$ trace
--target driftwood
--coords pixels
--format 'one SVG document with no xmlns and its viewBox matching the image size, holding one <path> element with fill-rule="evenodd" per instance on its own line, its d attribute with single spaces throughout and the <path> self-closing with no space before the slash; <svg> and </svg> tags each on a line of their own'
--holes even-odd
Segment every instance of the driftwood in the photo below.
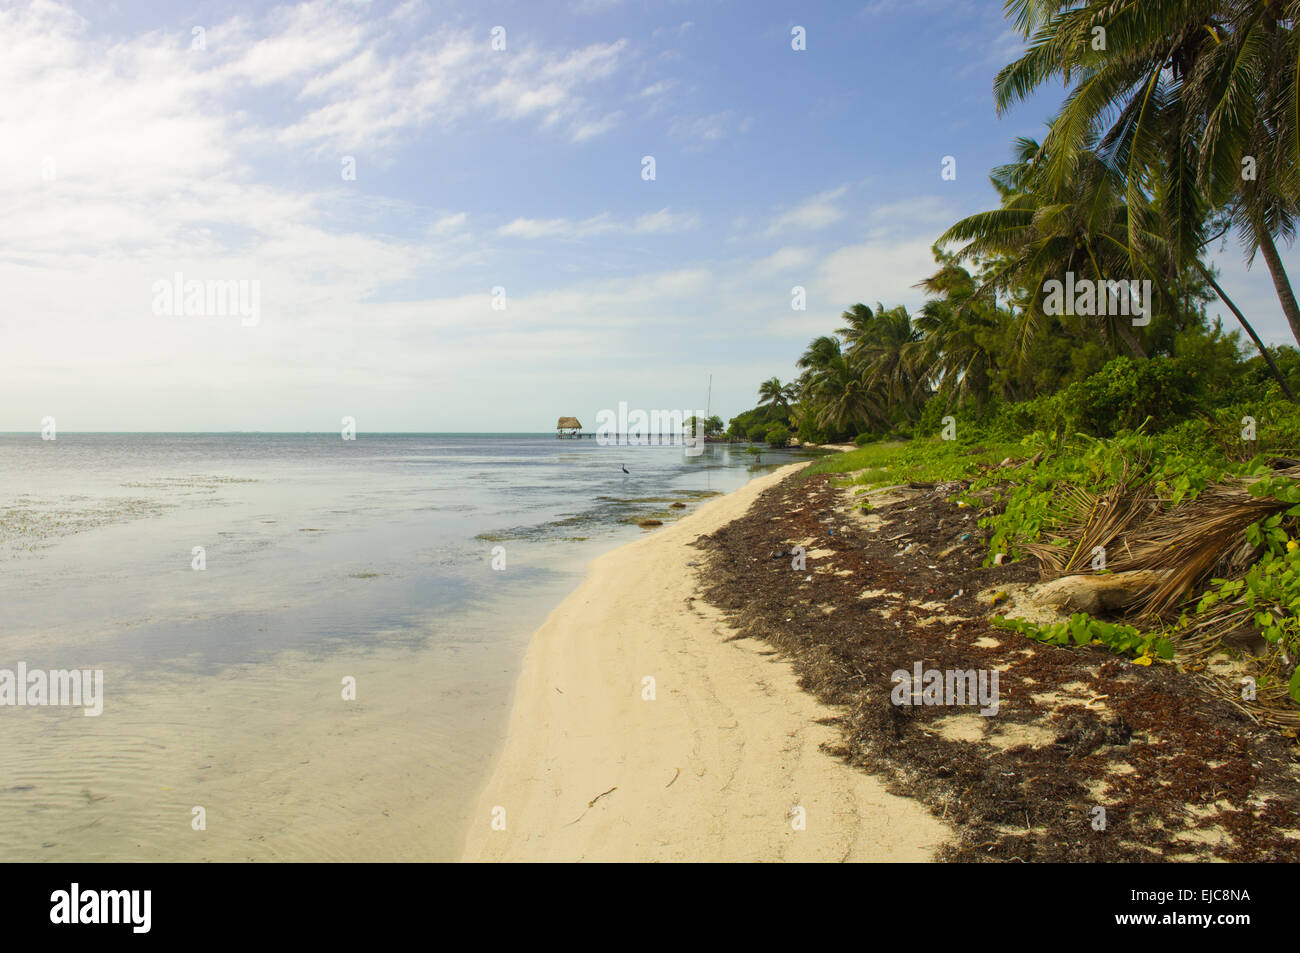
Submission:
<svg viewBox="0 0 1300 953">
<path fill-rule="evenodd" d="M 1124 611 L 1139 602 L 1162 583 L 1166 575 L 1164 571 L 1138 570 L 1126 572 L 1065 576 L 1039 586 L 1033 594 L 1034 601 L 1043 605 L 1092 614 Z"/>
</svg>

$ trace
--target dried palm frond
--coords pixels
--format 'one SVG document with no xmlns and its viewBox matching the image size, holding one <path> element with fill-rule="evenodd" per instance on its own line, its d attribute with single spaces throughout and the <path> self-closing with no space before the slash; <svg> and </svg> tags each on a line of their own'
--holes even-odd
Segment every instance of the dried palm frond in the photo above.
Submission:
<svg viewBox="0 0 1300 953">
<path fill-rule="evenodd" d="M 1123 572 L 1143 570 L 1160 573 L 1160 581 L 1129 608 L 1129 614 L 1147 618 L 1173 642 L 1178 660 L 1195 664 L 1231 648 L 1234 641 L 1254 635 L 1254 609 L 1242 601 L 1220 602 L 1169 628 L 1173 611 L 1208 585 L 1211 578 L 1239 579 L 1260 558 L 1260 547 L 1247 542 L 1244 531 L 1252 524 L 1289 509 L 1293 504 L 1249 493 L 1255 477 L 1236 478 L 1204 489 L 1196 498 L 1173 507 L 1163 506 L 1147 483 L 1131 476 L 1127 467 L 1123 478 L 1099 495 L 1075 486 L 1063 487 L 1056 501 L 1067 515 L 1056 525 L 1053 539 L 1025 547 L 1039 559 L 1043 577 L 1087 572 L 1095 546 L 1105 547 L 1108 571 Z M 1254 699 L 1243 699 L 1239 677 L 1207 673 L 1203 676 L 1214 691 L 1257 723 L 1300 730 L 1300 713 L 1286 688 L 1296 661 L 1272 650 L 1249 658 L 1244 670 L 1251 672 L 1258 682 Z M 1291 479 L 1300 479 L 1300 466 L 1275 466 L 1277 473 Z"/>
<path fill-rule="evenodd" d="M 1051 541 L 1027 545 L 1025 550 L 1039 559 L 1041 572 L 1044 578 L 1082 572 L 1091 568 L 1092 555 L 1099 546 L 1108 553 L 1118 550 L 1112 543 L 1126 534 L 1131 527 L 1148 519 L 1159 508 L 1159 502 L 1148 485 L 1122 479 L 1098 496 L 1078 486 L 1068 484 L 1061 492 L 1059 502 L 1065 508 L 1067 516 Z"/>
<path fill-rule="evenodd" d="M 1206 581 L 1216 567 L 1232 561 L 1242 550 L 1245 530 L 1253 523 L 1289 508 L 1290 504 L 1269 498 L 1257 498 L 1250 495 L 1245 485 L 1240 483 L 1210 486 L 1194 500 L 1172 509 L 1158 511 L 1125 537 L 1123 548 L 1109 564 L 1114 570 L 1151 569 L 1168 571 L 1165 578 L 1137 608 L 1141 616 L 1159 615 L 1172 609 L 1191 594 L 1197 584 Z"/>
</svg>

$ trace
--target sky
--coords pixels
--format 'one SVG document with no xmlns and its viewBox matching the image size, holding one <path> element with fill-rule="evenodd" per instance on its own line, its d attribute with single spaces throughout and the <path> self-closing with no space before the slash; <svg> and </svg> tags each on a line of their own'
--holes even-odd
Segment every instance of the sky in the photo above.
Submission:
<svg viewBox="0 0 1300 953">
<path fill-rule="evenodd" d="M 1040 137 L 1063 92 L 1046 89 L 999 118 L 992 105 L 993 76 L 1024 47 L 995 0 L 887 0 L 827 2 L 748 0 L 559 0 L 265 4 L 38 1 L 0 6 L 0 431 L 36 431 L 52 416 L 59 431 L 333 431 L 349 416 L 359 431 L 547 431 L 568 414 L 592 428 L 602 408 L 704 410 L 712 375 L 711 410 L 725 419 L 755 405 L 760 381 L 796 377 L 795 361 L 811 336 L 832 331 L 852 303 L 919 306 L 933 242 L 957 218 L 996 205 L 987 170 L 1009 160 L 1015 136 Z M 1240 246 L 1231 242 L 1216 258 L 1226 288 L 1270 344 L 1292 341 L 1261 259 L 1248 271 Z M 193 281 L 204 307 L 217 287 L 244 293 L 209 315 L 184 302 Z M 792 309 L 794 287 L 805 288 L 806 310 Z M 944 156 L 955 158 L 956 178 L 941 177 Z M 1300 274 L 1300 250 L 1283 257 Z"/>
</svg>

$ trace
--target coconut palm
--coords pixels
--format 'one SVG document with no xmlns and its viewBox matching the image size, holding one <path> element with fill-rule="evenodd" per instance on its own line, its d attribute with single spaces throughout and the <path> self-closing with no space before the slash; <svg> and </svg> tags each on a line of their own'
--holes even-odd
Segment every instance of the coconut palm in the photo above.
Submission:
<svg viewBox="0 0 1300 953">
<path fill-rule="evenodd" d="M 761 383 L 758 393 L 760 406 L 768 405 L 780 411 L 783 416 L 788 416 L 795 391 L 792 385 L 784 384 L 775 376 Z"/>
<path fill-rule="evenodd" d="M 918 367 L 914 345 L 920 340 L 921 334 L 904 306 L 886 310 L 878 304 L 870 336 L 859 340 L 854 356 L 864 364 L 866 380 L 880 391 L 887 405 L 898 410 L 902 416 L 913 417 L 928 394 L 925 376 Z"/>
<path fill-rule="evenodd" d="M 867 379 L 864 364 L 846 355 L 838 338 L 831 336 L 820 336 L 812 341 L 797 363 L 806 372 L 801 379 L 801 402 L 808 405 L 814 422 L 819 426 L 840 433 L 866 428 L 886 420 L 886 404 Z"/>
<path fill-rule="evenodd" d="M 989 398 L 993 374 L 997 365 L 989 332 L 997 328 L 1000 316 L 996 302 L 978 294 L 979 284 L 969 271 L 960 265 L 958 257 L 936 246 L 934 252 L 941 269 L 918 285 L 930 295 L 914 321 L 921 338 L 913 349 L 918 365 L 936 384 L 936 395 L 947 404 L 984 406 Z"/>
<path fill-rule="evenodd" d="M 984 281 L 974 294 L 987 298 L 1003 291 L 1020 305 L 1017 358 L 1024 360 L 1033 337 L 1046 326 L 1043 288 L 1048 280 L 1063 280 L 1067 273 L 1097 281 L 1126 277 L 1151 279 L 1164 298 L 1169 298 L 1169 271 L 1162 267 L 1168 244 L 1158 231 L 1152 231 L 1153 219 L 1143 208 L 1133 217 L 1121 193 L 1121 183 L 1091 150 L 1078 150 L 1069 163 L 1070 175 L 1057 186 L 1044 171 L 1051 160 L 1043 145 L 1029 138 L 1017 139 L 1015 162 L 995 170 L 991 181 L 1003 196 L 1001 207 L 968 217 L 951 226 L 939 239 L 939 244 L 961 243 L 960 258 L 974 257 L 990 262 Z M 1145 359 L 1145 350 L 1129 318 L 1110 314 L 1103 316 L 1080 316 L 1077 320 L 1102 333 L 1112 343 L 1117 337 L 1136 358 Z M 1131 251 L 1130 235 L 1134 232 L 1148 253 L 1137 257 Z"/>
<path fill-rule="evenodd" d="M 1300 15 L 1300 0 L 1150 0 L 1120 4 L 1110 0 L 1008 0 L 1007 8 L 1031 44 L 1024 55 L 1002 70 L 995 81 L 995 101 L 1000 112 L 1056 77 L 1074 84 L 1046 142 L 1046 175 L 1059 186 L 1069 175 L 1069 156 L 1092 143 L 1113 171 L 1124 179 L 1130 207 L 1159 188 L 1174 255 L 1182 260 L 1199 254 L 1197 203 L 1205 201 L 1229 213 L 1250 259 L 1261 253 L 1295 338 L 1300 343 L 1300 308 L 1275 241 L 1292 242 L 1300 185 L 1300 88 L 1296 84 L 1300 39 L 1294 26 Z M 1131 236 L 1129 249 L 1139 255 L 1143 243 Z"/>
<path fill-rule="evenodd" d="M 842 338 L 850 354 L 855 353 L 862 345 L 873 337 L 876 329 L 876 313 L 868 306 L 858 302 L 840 315 L 845 326 L 838 329 L 836 333 Z M 882 312 L 883 305 L 877 304 Z"/>
</svg>

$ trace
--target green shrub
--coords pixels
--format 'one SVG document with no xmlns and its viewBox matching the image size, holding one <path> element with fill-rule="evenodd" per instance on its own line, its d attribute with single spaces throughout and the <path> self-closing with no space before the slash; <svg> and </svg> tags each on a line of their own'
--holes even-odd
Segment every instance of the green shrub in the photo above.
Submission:
<svg viewBox="0 0 1300 953">
<path fill-rule="evenodd" d="M 1117 357 L 1104 366 L 1101 371 L 1066 388 L 1051 399 L 1055 406 L 1056 415 L 1066 430 L 1100 436 L 1111 436 L 1123 430 L 1135 430 L 1145 424 L 1148 432 L 1157 432 L 1187 419 L 1197 406 L 1195 382 L 1185 365 L 1175 360 L 1157 357 L 1138 363 L 1127 357 Z"/>
<path fill-rule="evenodd" d="M 765 439 L 772 446 L 777 447 L 781 447 L 785 446 L 789 443 L 791 436 L 789 429 L 783 424 L 777 424 L 770 427 L 766 432 Z"/>
<path fill-rule="evenodd" d="M 808 420 L 805 420 L 799 424 L 797 431 L 798 438 L 804 443 L 823 444 L 831 441 L 832 435 L 827 431 Z"/>
<path fill-rule="evenodd" d="M 734 439 L 743 439 L 749 436 L 754 429 L 758 427 L 765 429 L 776 421 L 771 420 L 769 407 L 757 407 L 742 413 L 731 419 L 727 431 L 728 436 Z"/>
</svg>

